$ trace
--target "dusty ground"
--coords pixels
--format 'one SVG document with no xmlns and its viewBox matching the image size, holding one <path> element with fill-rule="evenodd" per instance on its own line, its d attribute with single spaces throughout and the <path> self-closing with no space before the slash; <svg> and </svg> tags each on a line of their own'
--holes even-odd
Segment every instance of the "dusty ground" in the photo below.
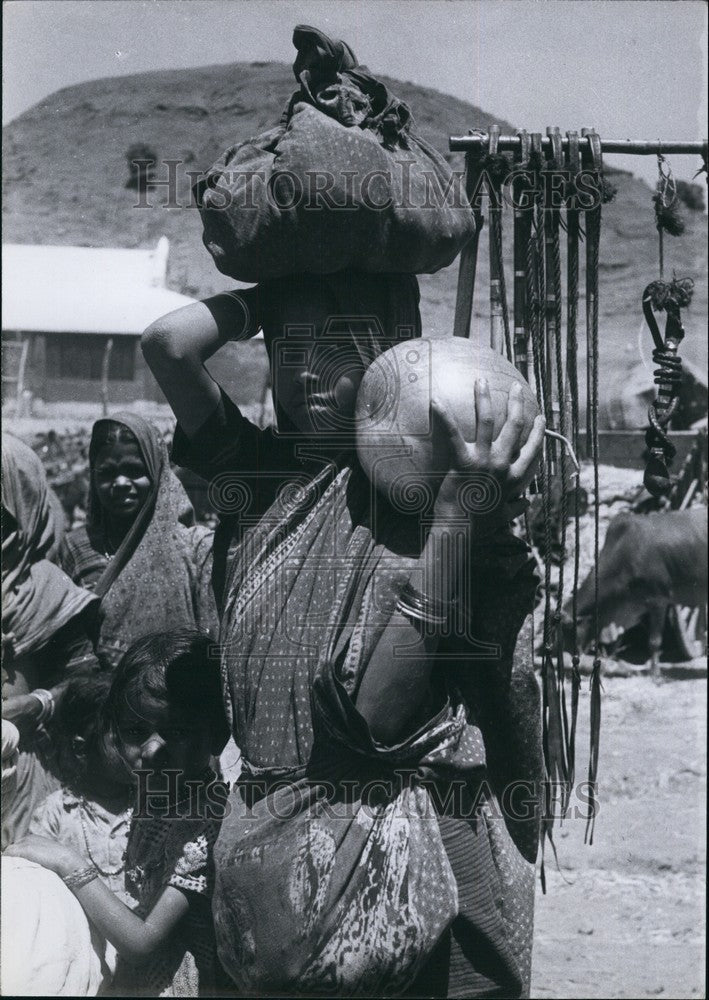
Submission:
<svg viewBox="0 0 709 1000">
<path fill-rule="evenodd" d="M 657 686 L 647 677 L 605 680 L 599 778 L 600 811 L 597 820 L 593 846 L 583 846 L 584 824 L 580 819 L 567 821 L 556 835 L 561 872 L 548 858 L 548 895 L 538 893 L 532 995 L 536 998 L 691 998 L 705 996 L 704 941 L 705 882 L 706 680 L 669 681 Z M 583 721 L 578 747 L 587 748 L 588 684 L 579 715 Z"/>
</svg>

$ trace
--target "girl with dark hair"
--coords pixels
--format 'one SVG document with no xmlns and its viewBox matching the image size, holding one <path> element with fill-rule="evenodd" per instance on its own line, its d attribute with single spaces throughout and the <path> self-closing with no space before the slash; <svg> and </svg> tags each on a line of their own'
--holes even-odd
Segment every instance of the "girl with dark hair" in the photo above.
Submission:
<svg viewBox="0 0 709 1000">
<path fill-rule="evenodd" d="M 224 809 L 226 791 L 209 767 L 211 756 L 221 752 L 229 734 L 221 693 L 219 654 L 208 637 L 189 629 L 146 636 L 133 644 L 117 669 L 104 708 L 101 724 L 106 752 L 129 774 L 140 777 L 126 855 L 126 889 L 138 904 L 134 913 L 99 879 L 99 870 L 74 848 L 39 837 L 28 837 L 7 851 L 56 871 L 75 894 L 93 925 L 119 952 L 113 989 L 118 995 L 169 996 L 217 995 L 223 977 L 216 956 L 210 901 L 213 885 L 212 851 Z"/>
<path fill-rule="evenodd" d="M 108 761 L 103 747 L 102 714 L 111 683 L 105 672 L 72 679 L 66 687 L 54 721 L 52 736 L 63 786 L 48 796 L 35 811 L 29 826 L 29 834 L 49 838 L 71 847 L 83 856 L 86 865 L 93 865 L 108 888 L 122 896 L 124 886 L 125 854 L 134 798 L 131 793 L 132 777 Z"/>
<path fill-rule="evenodd" d="M 87 523 L 64 536 L 60 562 L 69 576 L 101 599 L 97 653 L 114 668 L 132 641 L 149 631 L 195 626 L 216 637 L 216 611 L 210 585 L 212 533 L 205 527 L 191 525 L 192 509 L 182 486 L 171 470 L 164 440 L 154 426 L 135 414 L 121 413 L 94 423 L 89 451 L 90 483 Z"/>
</svg>

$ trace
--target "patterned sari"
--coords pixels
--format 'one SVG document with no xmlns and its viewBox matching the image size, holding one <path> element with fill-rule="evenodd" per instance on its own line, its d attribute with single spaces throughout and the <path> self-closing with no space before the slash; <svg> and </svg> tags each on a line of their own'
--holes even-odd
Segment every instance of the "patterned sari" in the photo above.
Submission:
<svg viewBox="0 0 709 1000">
<path fill-rule="evenodd" d="M 437 711 L 397 746 L 377 744 L 356 707 L 356 694 L 370 658 L 395 609 L 397 597 L 416 560 L 416 519 L 383 507 L 370 517 L 376 498 L 354 459 L 346 456 L 337 463 L 326 463 L 307 488 L 285 488 L 259 525 L 246 534 L 230 565 L 222 625 L 225 694 L 245 770 L 216 846 L 215 924 L 222 963 L 245 995 L 414 996 L 523 996 L 528 990 L 538 816 L 535 810 L 517 822 L 501 820 L 496 795 L 511 780 L 531 782 L 536 793 L 541 776 L 538 694 L 530 658 L 513 660 L 516 638 L 531 608 L 536 579 L 525 546 L 504 529 L 477 553 L 478 583 L 468 611 L 478 625 L 474 639 L 442 642 L 434 674 L 439 696 Z M 482 657 L 475 640 L 498 645 L 501 656 Z"/>
</svg>

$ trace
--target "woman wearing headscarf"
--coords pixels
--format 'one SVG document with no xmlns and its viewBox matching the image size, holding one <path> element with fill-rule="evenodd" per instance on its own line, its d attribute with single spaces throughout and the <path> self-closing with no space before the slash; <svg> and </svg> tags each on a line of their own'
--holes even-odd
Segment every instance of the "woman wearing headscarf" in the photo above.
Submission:
<svg viewBox="0 0 709 1000">
<path fill-rule="evenodd" d="M 42 464 L 33 451 L 18 438 L 4 433 L 2 440 L 2 654 L 3 718 L 13 723 L 21 734 L 12 805 L 3 814 L 3 843 L 10 843 L 25 833 L 35 806 L 58 786 L 46 729 L 64 685 L 73 672 L 96 667 L 93 644 L 97 598 L 76 584 L 48 557 L 57 551 L 62 529 L 57 520 Z"/>
<path fill-rule="evenodd" d="M 192 520 L 192 509 L 182 486 L 171 470 L 166 446 L 157 428 L 139 416 L 126 411 L 94 423 L 89 450 L 90 481 L 87 523 L 65 535 L 61 550 L 61 564 L 74 581 L 91 590 L 99 599 L 97 652 L 107 666 L 115 666 L 133 641 L 148 633 L 193 625 L 216 636 L 216 611 L 210 584 L 212 532 L 203 527 L 186 524 Z"/>
<path fill-rule="evenodd" d="M 519 497 L 530 477 L 541 444 L 543 421 L 537 422 L 528 441 L 519 429 L 519 403 L 512 397 L 507 424 L 492 442 L 488 387 L 477 386 L 478 441 L 464 443 L 450 413 L 433 407 L 448 436 L 451 465 L 428 521 L 377 497 L 355 457 L 352 420 L 357 389 L 367 364 L 395 342 L 420 336 L 417 281 L 412 276 L 345 274 L 284 279 L 208 299 L 158 320 L 144 335 L 143 351 L 178 418 L 173 457 L 211 481 L 211 497 L 222 501 L 215 558 L 226 698 L 244 769 L 217 845 L 214 913 L 221 960 L 239 987 L 250 995 L 523 996 L 529 987 L 534 880 L 539 821 L 536 803 L 542 774 L 538 692 L 529 655 L 514 655 L 518 635 L 533 606 L 536 576 L 529 550 L 509 531 L 510 507 L 473 517 L 456 506 L 468 476 L 495 469 L 507 498 Z M 226 340 L 252 336 L 261 325 L 271 360 L 278 429 L 260 430 L 248 422 L 203 366 Z M 457 581 L 464 574 L 471 585 L 458 610 L 466 626 L 461 637 L 443 626 L 453 612 Z M 464 552 L 446 549 L 449 529 L 462 515 L 473 533 Z M 497 801 L 514 781 L 526 791 L 526 802 L 501 816 Z"/>
</svg>

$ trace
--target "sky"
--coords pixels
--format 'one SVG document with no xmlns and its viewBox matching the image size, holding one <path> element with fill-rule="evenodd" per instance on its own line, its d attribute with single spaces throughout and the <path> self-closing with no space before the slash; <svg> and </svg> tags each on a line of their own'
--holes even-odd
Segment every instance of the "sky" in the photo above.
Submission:
<svg viewBox="0 0 709 1000">
<path fill-rule="evenodd" d="M 674 140 L 700 139 L 707 135 L 707 6 L 700 0 L 357 0 L 7 0 L 3 5 L 3 123 L 7 122 L 53 91 L 82 81 L 149 70 L 257 60 L 293 62 L 292 29 L 297 22 L 315 25 L 334 37 L 344 38 L 369 69 L 451 93 L 523 128 L 544 131 L 548 124 L 563 129 L 595 127 L 603 137 Z M 613 157 L 608 160 L 653 182 L 657 171 L 653 157 Z M 690 180 L 698 165 L 697 157 L 672 157 L 675 176 Z"/>
</svg>

